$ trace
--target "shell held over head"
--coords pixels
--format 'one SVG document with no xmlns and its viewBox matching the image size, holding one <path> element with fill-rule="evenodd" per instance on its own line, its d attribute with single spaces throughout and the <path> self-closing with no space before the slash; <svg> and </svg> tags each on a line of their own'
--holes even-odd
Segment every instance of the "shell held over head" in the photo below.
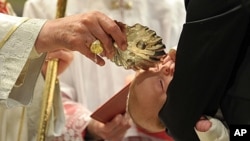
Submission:
<svg viewBox="0 0 250 141">
<path fill-rule="evenodd" d="M 111 60 L 112 61 L 118 66 L 122 66 L 126 69 L 130 69 L 137 70 L 141 69 L 146 70 L 151 67 L 155 67 L 161 60 L 162 57 L 166 55 L 165 50 L 164 52 L 165 46 L 162 42 L 162 38 L 160 36 L 156 35 L 156 32 L 152 30 L 147 27 L 140 24 L 136 24 L 132 26 L 125 25 L 126 32 L 128 45 L 127 50 L 123 51 L 116 47 L 115 55 L 114 56 Z"/>
</svg>

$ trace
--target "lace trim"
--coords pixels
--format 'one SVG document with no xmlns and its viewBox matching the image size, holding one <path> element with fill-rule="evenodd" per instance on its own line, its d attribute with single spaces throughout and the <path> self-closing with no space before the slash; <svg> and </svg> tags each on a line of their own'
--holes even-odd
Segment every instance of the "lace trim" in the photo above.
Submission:
<svg viewBox="0 0 250 141">
<path fill-rule="evenodd" d="M 90 116 L 90 112 L 87 109 L 83 108 L 80 104 L 67 100 L 64 99 L 63 102 L 65 115 L 66 121 L 66 125 L 62 136 L 56 138 L 54 141 L 83 141 L 83 133 L 90 119 L 89 114 Z"/>
</svg>

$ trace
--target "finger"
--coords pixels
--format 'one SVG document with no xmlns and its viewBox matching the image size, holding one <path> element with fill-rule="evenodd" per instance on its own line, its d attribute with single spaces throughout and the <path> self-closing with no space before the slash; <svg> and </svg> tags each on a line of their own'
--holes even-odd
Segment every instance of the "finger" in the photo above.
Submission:
<svg viewBox="0 0 250 141">
<path fill-rule="evenodd" d="M 112 46 L 112 40 L 107 33 L 103 30 L 101 26 L 98 22 L 98 18 L 100 17 L 100 13 L 98 12 L 93 12 L 90 14 L 95 16 L 93 16 L 85 17 L 82 24 L 81 25 L 80 31 L 78 31 L 84 38 L 85 42 L 83 43 L 86 47 L 90 47 L 93 42 L 97 40 L 99 40 L 102 44 L 104 51 L 102 52 L 102 56 L 106 56 L 106 53 L 111 51 L 111 54 L 113 49 Z"/>
<path fill-rule="evenodd" d="M 109 37 L 103 30 L 100 26 L 97 25 L 96 24 L 94 29 L 91 29 L 92 34 L 98 39 L 99 39 L 102 44 L 103 48 L 104 48 L 104 52 L 101 54 L 108 57 L 109 58 L 113 57 L 114 51 L 113 43 L 112 38 Z"/>
<path fill-rule="evenodd" d="M 61 51 L 56 53 L 60 53 L 59 55 L 61 56 L 57 58 L 59 59 L 58 63 L 58 69 L 57 73 L 58 75 L 60 74 L 69 66 L 73 59 L 73 53 L 68 51 Z"/>
<path fill-rule="evenodd" d="M 120 115 L 116 115 L 115 118 L 114 118 L 109 122 L 106 124 L 106 127 L 110 129 L 114 129 L 117 125 L 118 127 L 118 124 L 120 124 L 122 120 L 123 116 L 122 118 L 122 115 L 118 114 Z"/>
<path fill-rule="evenodd" d="M 73 58 L 73 53 L 71 51 L 67 50 L 58 50 L 48 53 L 47 57 L 50 59 L 57 58 L 61 60 L 70 62 Z"/>
<path fill-rule="evenodd" d="M 112 58 L 114 54 L 114 49 L 113 40 L 111 36 L 110 37 L 109 33 L 105 32 L 103 28 L 102 29 L 102 25 L 98 22 L 100 21 L 96 22 L 85 22 L 85 24 L 87 27 L 91 27 L 92 28 L 88 28 L 88 29 L 93 36 L 101 42 L 104 49 L 104 53 L 103 51 L 102 56 L 107 56 L 108 58 Z M 101 13 L 97 12 L 95 13 L 93 13 L 97 16 L 99 15 L 100 18 L 103 18 L 107 16 L 103 15 L 100 16 Z M 108 25 L 110 23 L 106 23 L 107 25 L 104 26 L 110 26 Z"/>
<path fill-rule="evenodd" d="M 122 120 L 119 125 L 115 127 L 112 131 L 112 135 L 111 133 L 110 136 L 107 138 L 110 140 L 115 140 L 113 141 L 120 140 L 124 137 L 124 136 L 127 130 L 131 127 L 130 124 L 129 119 L 125 117 L 123 117 Z"/>
<path fill-rule="evenodd" d="M 98 55 L 94 54 L 90 52 L 87 57 L 93 61 L 95 63 L 101 66 L 105 65 L 105 62 L 103 58 Z"/>
<path fill-rule="evenodd" d="M 81 47 L 79 48 L 81 49 L 78 49 L 81 54 L 82 54 L 91 60 L 95 63 L 101 66 L 103 66 L 105 63 L 104 59 L 100 57 L 100 56 L 95 54 L 90 51 L 89 47 L 83 46 Z"/>
<path fill-rule="evenodd" d="M 117 128 L 113 128 L 115 129 L 110 132 L 111 134 L 110 133 L 107 137 L 108 140 L 113 140 L 118 141 L 116 140 L 121 140 L 124 136 L 129 127 L 128 126 L 124 126 L 120 125 L 121 126 L 117 126 Z"/>
<path fill-rule="evenodd" d="M 168 54 L 171 58 L 174 62 L 176 58 L 176 50 L 174 49 L 170 49 L 168 53 Z"/>
<path fill-rule="evenodd" d="M 47 67 L 48 63 L 47 59 L 46 62 L 45 60 L 41 70 L 44 77 L 46 76 Z"/>
<path fill-rule="evenodd" d="M 212 125 L 211 121 L 210 121 L 206 119 L 201 119 L 203 120 L 199 120 L 196 124 L 195 128 L 199 131 L 201 132 L 205 132 L 209 130 Z"/>
<path fill-rule="evenodd" d="M 94 35 L 87 33 L 86 33 L 84 37 L 83 35 L 84 39 L 84 45 L 85 47 L 90 49 L 90 45 L 91 46 L 93 42 L 97 40 L 94 36 Z M 89 32 L 91 32 L 90 30 Z"/>
<path fill-rule="evenodd" d="M 170 69 L 172 64 L 175 63 L 171 60 L 170 60 L 163 65 L 167 67 Z"/>
<path fill-rule="evenodd" d="M 76 48 L 75 50 L 79 51 L 82 54 L 97 64 L 101 66 L 103 66 L 105 63 L 105 61 L 99 56 L 95 54 L 90 51 L 90 47 L 91 45 L 96 39 L 90 32 L 89 30 L 85 29 L 84 32 L 85 30 L 84 34 L 81 35 L 83 39 L 84 40 L 80 40 L 80 43 L 77 43 L 81 45 L 79 46 L 74 48 Z"/>
<path fill-rule="evenodd" d="M 163 58 L 163 64 L 162 62 L 163 65 L 167 63 L 168 61 L 172 60 L 170 56 L 168 54 L 167 56 Z"/>
<path fill-rule="evenodd" d="M 201 115 L 200 120 L 208 119 L 204 116 L 202 116 Z"/>
<path fill-rule="evenodd" d="M 92 29 L 87 27 L 91 27 L 91 25 L 87 25 L 87 23 L 86 23 L 82 25 L 79 31 L 76 31 L 80 34 L 78 35 L 76 34 L 75 36 L 79 36 L 76 39 L 76 43 L 73 45 L 78 45 L 80 47 L 84 47 L 89 49 L 92 43 L 96 40 L 97 40 L 93 34 L 92 34 L 90 29 Z"/>
<path fill-rule="evenodd" d="M 105 16 L 101 16 L 103 17 L 99 19 L 99 22 L 103 30 L 112 37 L 112 40 L 113 38 L 116 44 L 117 44 L 120 49 L 125 50 L 127 47 L 127 40 L 125 32 L 124 34 L 124 29 L 122 29 L 111 19 Z"/>
<path fill-rule="evenodd" d="M 123 23 L 115 20 L 115 22 L 120 28 L 122 32 L 122 33 L 126 34 L 126 24 Z"/>
</svg>

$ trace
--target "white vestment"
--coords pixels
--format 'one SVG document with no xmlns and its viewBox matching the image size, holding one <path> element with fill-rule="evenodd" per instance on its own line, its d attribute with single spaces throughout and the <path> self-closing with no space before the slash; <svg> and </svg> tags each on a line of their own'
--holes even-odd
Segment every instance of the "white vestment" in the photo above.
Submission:
<svg viewBox="0 0 250 141">
<path fill-rule="evenodd" d="M 97 10 L 106 14 L 115 20 L 121 21 L 129 25 L 137 23 L 147 26 L 156 31 L 156 33 L 162 37 L 165 44 L 166 44 L 167 50 L 171 47 L 177 44 L 182 27 L 185 20 L 185 9 L 183 0 L 163 0 L 159 1 L 153 0 L 129 0 L 133 3 L 131 9 L 119 8 L 121 9 L 110 9 L 110 4 L 112 0 L 68 0 L 67 3 L 66 15 L 82 13 L 93 10 Z M 113 63 L 107 60 L 105 66 L 101 67 L 97 65 L 85 57 L 76 52 L 75 52 L 74 60 L 67 69 L 60 77 L 61 88 L 62 92 L 68 96 L 70 100 L 80 103 L 85 112 L 81 117 L 87 121 L 90 119 L 89 114 L 95 110 L 117 92 L 124 86 L 126 77 L 134 72 L 117 66 Z M 25 5 L 24 10 L 24 16 L 39 18 L 43 18 L 54 19 L 56 12 L 56 1 L 46 0 L 28 0 Z M 131 128 L 127 135 L 138 135 L 137 130 L 132 128 Z M 88 124 L 82 124 L 82 131 Z M 83 108 L 88 108 L 88 112 Z M 124 2 L 129 1 L 124 0 Z"/>
<path fill-rule="evenodd" d="M 43 24 L 45 23 L 45 20 L 23 18 L 6 15 L 0 13 L 0 141 L 35 141 L 40 117 L 42 95 L 43 85 L 44 81 L 40 74 L 40 70 L 46 54 L 40 55 L 37 54 L 34 48 L 34 44 Z M 58 110 L 53 110 L 48 135 L 49 136 L 59 135 L 64 125 L 64 118 L 60 96 L 59 94 L 55 97 L 54 108 Z"/>
<path fill-rule="evenodd" d="M 27 75 L 32 75 L 37 78 L 40 71 L 40 67 L 37 68 L 32 68 L 29 66 L 32 62 L 32 60 L 28 61 L 33 47 L 38 34 L 41 28 L 45 21 L 43 20 L 29 20 L 25 21 L 27 18 L 22 18 L 11 16 L 6 15 L 0 13 L 0 37 L 1 41 L 0 56 L 0 95 L 1 105 L 5 104 L 6 106 L 11 107 L 19 105 L 25 105 L 29 104 L 33 94 L 32 86 L 30 86 L 30 89 L 27 89 L 26 92 L 21 95 L 18 93 L 11 93 L 11 91 L 15 92 L 20 87 L 24 87 L 29 84 L 27 84 L 26 78 L 30 77 L 25 74 L 20 75 L 23 68 L 33 69 L 32 73 Z M 17 24 L 20 24 L 20 26 L 14 30 Z M 36 79 L 32 79 L 34 85 Z M 12 32 L 11 36 L 8 35 Z M 40 66 L 43 64 L 40 62 Z M 27 72 L 26 70 L 22 72 Z M 18 81 L 19 75 L 20 77 Z"/>
</svg>

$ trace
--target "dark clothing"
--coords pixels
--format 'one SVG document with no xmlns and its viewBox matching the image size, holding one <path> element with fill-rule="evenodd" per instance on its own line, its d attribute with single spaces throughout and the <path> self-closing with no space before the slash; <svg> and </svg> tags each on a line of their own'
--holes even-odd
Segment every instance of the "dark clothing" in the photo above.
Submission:
<svg viewBox="0 0 250 141">
<path fill-rule="evenodd" d="M 173 136 L 176 141 L 194 141 L 199 140 L 194 130 L 194 126 L 202 114 L 213 116 L 220 107 L 224 117 L 228 125 L 235 124 L 250 124 L 250 40 L 250 23 L 249 18 L 250 0 L 188 0 L 186 3 L 187 16 L 179 42 L 176 57 L 175 72 L 174 77 L 170 84 L 167 92 L 168 98 L 159 114 L 160 117 L 167 127 L 169 134 Z"/>
</svg>

